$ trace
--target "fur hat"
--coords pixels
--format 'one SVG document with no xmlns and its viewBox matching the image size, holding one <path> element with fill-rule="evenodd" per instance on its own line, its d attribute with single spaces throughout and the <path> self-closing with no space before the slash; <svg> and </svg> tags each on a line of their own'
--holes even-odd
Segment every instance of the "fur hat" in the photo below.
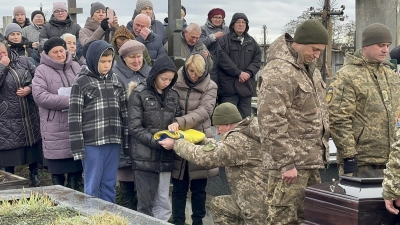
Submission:
<svg viewBox="0 0 400 225">
<path fill-rule="evenodd" d="M 90 12 L 91 18 L 95 12 L 100 9 L 104 10 L 105 12 L 106 8 L 102 3 L 96 2 L 94 3 L 92 3 L 91 6 Z"/>
<path fill-rule="evenodd" d="M 124 37 L 128 39 L 135 40 L 135 38 L 131 32 L 123 25 L 120 25 L 115 32 L 113 37 L 111 43 L 117 51 L 118 49 L 116 42 L 116 39 L 119 37 Z"/>
<path fill-rule="evenodd" d="M 58 9 L 62 9 L 68 11 L 68 10 L 67 6 L 65 2 L 56 2 L 54 3 L 53 4 L 53 12 L 52 10 L 53 14 L 55 10 L 56 11 Z"/>
<path fill-rule="evenodd" d="M 128 40 L 128 41 L 124 43 L 121 47 L 118 52 L 121 57 L 123 58 L 130 55 L 137 54 L 143 54 L 144 49 L 145 51 L 145 46 L 141 43 L 135 40 Z"/>
<path fill-rule="evenodd" d="M 213 8 L 215 9 L 211 9 L 208 14 L 208 18 L 210 21 L 212 17 L 216 15 L 222 15 L 222 18 L 225 19 L 225 11 L 223 9 L 219 8 Z"/>
<path fill-rule="evenodd" d="M 212 116 L 212 120 L 214 125 L 223 125 L 234 124 L 240 122 L 242 119 L 242 117 L 238 110 L 236 106 L 231 103 L 227 102 L 225 103 L 219 104 L 215 109 L 213 114 Z"/>
<path fill-rule="evenodd" d="M 66 48 L 67 50 L 66 43 L 62 38 L 58 37 L 53 37 L 49 39 L 44 43 L 43 49 L 46 54 L 48 54 L 51 49 L 58 46 L 62 46 L 65 50 Z"/>
<path fill-rule="evenodd" d="M 309 19 L 304 22 L 297 27 L 294 35 L 293 42 L 295 42 L 299 44 L 322 44 L 327 45 L 328 43 L 328 38 L 329 38 L 327 29 L 324 27 L 320 21 Z"/>
<path fill-rule="evenodd" d="M 17 13 L 21 13 L 25 15 L 26 15 L 26 11 L 24 7 L 22 6 L 17 6 L 15 7 L 14 8 L 13 13 L 14 17 Z"/>
<path fill-rule="evenodd" d="M 153 5 L 151 1 L 152 0 L 137 0 L 136 6 L 136 10 L 139 14 L 143 8 L 150 7 L 153 9 Z"/>
<path fill-rule="evenodd" d="M 380 23 L 374 23 L 369 25 L 363 30 L 362 35 L 362 47 L 380 43 L 392 43 L 392 35 L 390 29 L 386 26 Z"/>
<path fill-rule="evenodd" d="M 10 25 L 9 23 L 5 29 L 5 38 L 7 39 L 9 35 L 13 32 L 20 32 L 22 35 L 22 29 L 18 24 L 14 23 L 10 23 Z"/>
</svg>

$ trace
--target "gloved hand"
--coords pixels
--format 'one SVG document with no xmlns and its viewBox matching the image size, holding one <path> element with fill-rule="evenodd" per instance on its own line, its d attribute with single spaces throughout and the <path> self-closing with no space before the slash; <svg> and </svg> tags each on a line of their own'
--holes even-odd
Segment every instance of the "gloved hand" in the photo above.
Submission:
<svg viewBox="0 0 400 225">
<path fill-rule="evenodd" d="M 354 158 L 345 158 L 344 161 L 344 167 L 343 165 L 344 170 L 344 174 L 351 173 L 353 173 L 358 172 L 358 168 L 356 159 Z"/>
<path fill-rule="evenodd" d="M 109 24 L 108 21 L 109 18 L 104 18 L 101 22 L 100 24 L 102 29 L 105 31 L 109 26 L 107 25 Z"/>
</svg>

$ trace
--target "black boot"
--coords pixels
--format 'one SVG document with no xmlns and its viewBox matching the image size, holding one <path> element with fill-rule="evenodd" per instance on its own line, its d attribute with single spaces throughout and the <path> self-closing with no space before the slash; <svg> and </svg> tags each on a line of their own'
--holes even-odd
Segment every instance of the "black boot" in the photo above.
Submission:
<svg viewBox="0 0 400 225">
<path fill-rule="evenodd" d="M 78 190 L 80 185 L 80 182 L 82 175 L 81 171 L 76 173 L 68 173 L 67 176 L 67 182 L 66 187 L 76 190 Z"/>
<path fill-rule="evenodd" d="M 136 193 L 134 185 L 134 182 L 131 182 L 119 181 L 120 187 L 120 192 L 121 198 L 120 205 L 130 209 L 136 210 L 137 208 L 137 204 Z"/>
<path fill-rule="evenodd" d="M 29 185 L 32 187 L 38 187 L 40 185 L 40 181 L 38 175 L 38 169 L 36 168 L 31 170 L 30 169 L 30 173 L 29 176 L 31 184 Z"/>
<path fill-rule="evenodd" d="M 5 167 L 4 168 L 5 172 L 6 172 L 14 174 L 15 172 L 15 166 L 7 166 Z"/>
<path fill-rule="evenodd" d="M 64 174 L 52 174 L 52 181 L 53 185 L 59 185 L 64 186 L 65 182 L 65 178 Z"/>
</svg>

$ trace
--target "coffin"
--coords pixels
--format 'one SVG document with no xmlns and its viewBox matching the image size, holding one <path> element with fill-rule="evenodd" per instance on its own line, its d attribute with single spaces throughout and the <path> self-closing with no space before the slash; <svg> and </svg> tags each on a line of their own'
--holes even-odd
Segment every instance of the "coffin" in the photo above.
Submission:
<svg viewBox="0 0 400 225">
<path fill-rule="evenodd" d="M 325 225 L 400 225 L 400 221 L 399 216 L 391 214 L 386 210 L 382 195 L 383 170 L 372 170 L 362 173 L 355 173 L 352 177 L 346 176 L 340 176 L 340 182 L 334 181 L 311 186 L 307 188 L 305 192 L 304 211 L 305 220 L 304 225 L 317 225 L 315 224 Z"/>
</svg>

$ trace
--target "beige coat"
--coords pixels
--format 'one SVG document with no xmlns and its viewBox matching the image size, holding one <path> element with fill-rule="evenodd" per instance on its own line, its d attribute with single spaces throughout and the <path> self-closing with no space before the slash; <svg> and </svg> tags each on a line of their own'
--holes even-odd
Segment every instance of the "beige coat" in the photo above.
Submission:
<svg viewBox="0 0 400 225">
<path fill-rule="evenodd" d="M 207 137 L 214 137 L 211 128 L 211 117 L 216 103 L 217 91 L 217 86 L 210 78 L 209 74 L 205 74 L 203 79 L 195 86 L 191 88 L 186 84 L 183 73 L 184 66 L 178 72 L 178 78 L 173 88 L 180 95 L 180 105 L 183 116 L 175 118 L 175 120 L 179 125 L 180 130 L 194 129 L 205 133 Z M 183 179 L 186 164 L 188 164 L 189 178 L 190 180 L 195 179 L 202 179 L 212 177 L 218 175 L 218 168 L 212 169 L 199 166 L 189 162 L 176 155 L 174 161 L 174 168 L 172 172 L 172 177 L 181 180 Z"/>
<path fill-rule="evenodd" d="M 79 32 L 79 39 L 82 46 L 94 40 L 104 40 L 105 31 L 101 28 L 100 23 L 99 23 L 95 21 L 90 17 L 88 17 L 85 24 L 84 28 L 82 28 Z M 115 28 L 110 28 L 109 41 L 110 43 L 115 32 Z"/>
</svg>

